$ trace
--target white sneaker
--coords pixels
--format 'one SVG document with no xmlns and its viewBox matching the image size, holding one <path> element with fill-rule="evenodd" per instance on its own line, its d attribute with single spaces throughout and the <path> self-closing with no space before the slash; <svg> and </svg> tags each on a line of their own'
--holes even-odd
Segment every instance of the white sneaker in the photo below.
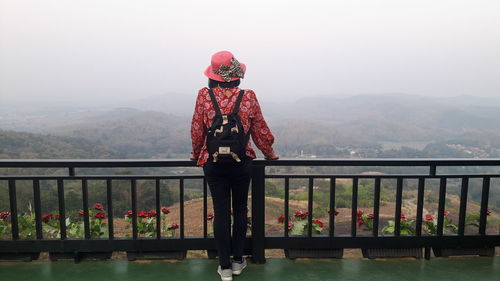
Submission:
<svg viewBox="0 0 500 281">
<path fill-rule="evenodd" d="M 247 265 L 247 263 L 245 257 L 242 257 L 242 263 L 240 263 L 233 261 L 231 265 L 232 267 L 232 274 L 236 275 L 240 275 L 242 271 Z"/>
<path fill-rule="evenodd" d="M 217 271 L 220 276 L 222 281 L 231 281 L 233 280 L 232 275 L 233 274 L 232 269 L 221 269 L 221 267 L 219 264 Z"/>
</svg>

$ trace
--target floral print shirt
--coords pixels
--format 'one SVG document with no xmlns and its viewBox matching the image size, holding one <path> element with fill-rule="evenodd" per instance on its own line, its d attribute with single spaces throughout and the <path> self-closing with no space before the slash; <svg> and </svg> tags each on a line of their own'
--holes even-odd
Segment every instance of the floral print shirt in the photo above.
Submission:
<svg viewBox="0 0 500 281">
<path fill-rule="evenodd" d="M 261 109 L 254 91 L 250 90 L 245 90 L 240 106 L 239 115 L 246 134 L 251 133 L 251 136 L 256 145 L 263 153 L 267 157 L 271 157 L 274 153 L 272 146 L 274 142 L 274 138 L 262 114 Z M 197 166 L 203 166 L 209 158 L 209 155 L 206 144 L 206 128 L 210 127 L 215 115 L 215 111 L 207 88 L 201 88 L 198 94 L 191 124 L 192 152 L 192 158 L 197 159 Z M 213 91 L 222 114 L 227 114 L 231 113 L 234 107 L 235 103 L 240 91 L 240 87 L 229 88 L 225 89 L 217 86 Z M 249 140 L 246 149 L 246 155 L 252 158 L 256 158 L 256 155 L 252 147 L 251 140 Z"/>
</svg>

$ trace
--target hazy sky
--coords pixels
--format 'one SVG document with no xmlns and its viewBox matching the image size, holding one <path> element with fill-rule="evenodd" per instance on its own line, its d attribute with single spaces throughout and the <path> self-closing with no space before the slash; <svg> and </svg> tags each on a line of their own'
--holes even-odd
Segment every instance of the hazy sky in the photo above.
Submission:
<svg viewBox="0 0 500 281">
<path fill-rule="evenodd" d="M 44 99 L 51 101 L 75 98 L 82 101 L 136 98 L 164 94 L 193 95 L 208 82 L 202 71 L 209 65 L 211 53 L 221 50 L 231 50 L 237 59 L 247 65 L 247 73 L 240 87 L 254 89 L 260 99 L 273 100 L 298 96 L 403 93 L 432 96 L 472 95 L 493 97 L 500 94 L 500 0 L 430 0 L 408 1 L 402 0 L 288 1 L 217 1 L 87 0 L 81 1 L 59 0 L 0 0 L 0 102 L 18 101 L 35 102 Z"/>
</svg>

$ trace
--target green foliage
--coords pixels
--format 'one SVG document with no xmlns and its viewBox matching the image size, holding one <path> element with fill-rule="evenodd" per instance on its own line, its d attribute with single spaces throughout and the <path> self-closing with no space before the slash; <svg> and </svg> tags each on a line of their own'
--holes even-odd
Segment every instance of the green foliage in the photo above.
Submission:
<svg viewBox="0 0 500 281">
<path fill-rule="evenodd" d="M 6 235 L 10 234 L 11 232 L 10 226 L 11 226 L 10 222 L 6 220 L 1 220 L 0 218 L 0 239 L 4 239 Z"/>
<path fill-rule="evenodd" d="M 270 181 L 266 181 L 265 192 L 265 196 L 268 197 L 280 198 L 284 198 L 284 188 L 283 186 L 279 186 L 274 183 Z"/>
<path fill-rule="evenodd" d="M 35 222 L 35 215 L 32 213 L 28 214 L 24 214 L 18 215 L 18 223 L 19 237 L 23 239 L 27 239 L 35 237 L 36 233 Z"/>
<path fill-rule="evenodd" d="M 414 220 L 401 220 L 400 223 L 400 235 L 406 235 L 415 234 Z M 382 233 L 385 234 L 394 234 L 395 230 L 395 223 L 393 220 L 389 220 L 387 225 L 382 229 Z"/>
</svg>

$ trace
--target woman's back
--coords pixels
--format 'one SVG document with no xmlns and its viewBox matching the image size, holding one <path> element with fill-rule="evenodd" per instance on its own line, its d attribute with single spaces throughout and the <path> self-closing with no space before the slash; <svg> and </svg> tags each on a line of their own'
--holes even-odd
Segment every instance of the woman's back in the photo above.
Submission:
<svg viewBox="0 0 500 281">
<path fill-rule="evenodd" d="M 239 115 L 246 134 L 251 133 L 252 138 L 256 145 L 266 156 L 275 154 L 272 148 L 274 137 L 271 133 L 267 124 L 263 118 L 259 103 L 253 90 L 245 90 L 238 114 Z M 205 139 L 206 129 L 211 127 L 216 112 L 209 94 L 208 88 L 203 88 L 199 90 L 192 121 L 191 132 L 193 143 L 193 154 L 199 150 L 199 155 L 197 164 L 201 166 L 206 162 L 209 156 L 204 141 Z M 239 87 L 227 88 L 216 87 L 212 89 L 218 105 L 223 115 L 232 112 L 238 95 L 241 89 Z M 257 157 L 253 149 L 250 140 L 246 148 L 246 155 L 252 158 Z"/>
</svg>

